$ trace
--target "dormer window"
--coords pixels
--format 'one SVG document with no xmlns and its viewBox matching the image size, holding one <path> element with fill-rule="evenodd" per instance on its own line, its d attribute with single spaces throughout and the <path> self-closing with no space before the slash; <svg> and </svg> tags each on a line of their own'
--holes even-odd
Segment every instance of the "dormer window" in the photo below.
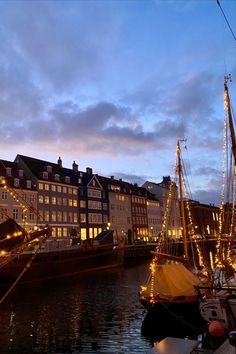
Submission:
<svg viewBox="0 0 236 354">
<path fill-rule="evenodd" d="M 27 180 L 26 182 L 26 186 L 29 190 L 30 189 L 32 185 L 32 181 L 31 180 Z"/>
<path fill-rule="evenodd" d="M 20 179 L 16 178 L 14 180 L 14 187 L 19 187 L 19 180 Z"/>
<path fill-rule="evenodd" d="M 7 167 L 6 169 L 6 173 L 7 177 L 9 177 L 13 174 L 11 174 L 12 168 L 11 167 Z"/>
<path fill-rule="evenodd" d="M 54 179 L 56 180 L 54 181 L 59 181 L 60 179 L 60 178 L 59 174 L 55 174 Z"/>
<path fill-rule="evenodd" d="M 22 178 L 24 173 L 24 172 L 21 168 L 20 170 L 19 168 L 18 173 L 19 178 Z"/>
<path fill-rule="evenodd" d="M 48 179 L 48 173 L 49 172 L 45 171 L 42 173 L 43 179 Z"/>
<path fill-rule="evenodd" d="M 65 176 L 65 181 L 66 183 L 70 183 L 70 177 L 69 176 Z"/>
<path fill-rule="evenodd" d="M 52 166 L 48 165 L 46 166 L 46 170 L 48 173 L 52 173 Z"/>
</svg>

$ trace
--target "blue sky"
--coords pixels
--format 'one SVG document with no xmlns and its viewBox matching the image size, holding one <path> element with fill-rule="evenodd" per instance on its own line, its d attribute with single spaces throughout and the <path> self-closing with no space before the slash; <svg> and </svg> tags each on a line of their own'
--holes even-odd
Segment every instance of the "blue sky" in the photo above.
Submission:
<svg viewBox="0 0 236 354">
<path fill-rule="evenodd" d="M 8 1 L 0 1 L 0 158 L 13 160 L 18 153 L 55 162 L 61 156 L 64 167 L 70 167 L 75 159 L 82 171 L 91 166 L 94 172 L 107 176 L 113 175 L 131 182 L 141 184 L 147 179 L 159 183 L 164 175 L 172 175 L 177 138 L 187 138 L 187 148 L 184 153 L 193 198 L 203 202 L 220 204 L 223 121 L 224 117 L 223 96 L 224 75 L 231 73 L 233 82 L 229 85 L 232 107 L 236 112 L 236 42 L 228 27 L 216 0 L 122 0 Z M 236 0 L 219 0 L 234 33 L 236 33 Z"/>
</svg>

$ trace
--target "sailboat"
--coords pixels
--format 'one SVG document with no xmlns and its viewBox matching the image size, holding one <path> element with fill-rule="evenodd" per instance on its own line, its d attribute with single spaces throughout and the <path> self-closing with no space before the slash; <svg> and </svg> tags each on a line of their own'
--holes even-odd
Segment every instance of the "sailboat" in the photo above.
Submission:
<svg viewBox="0 0 236 354">
<path fill-rule="evenodd" d="M 142 326 L 142 331 L 143 335 L 147 335 L 156 340 L 160 339 L 167 336 L 183 337 L 201 332 L 205 326 L 205 321 L 200 314 L 199 307 L 199 298 L 195 287 L 200 284 L 200 279 L 192 270 L 193 264 L 190 259 L 189 252 L 190 241 L 188 239 L 186 221 L 186 209 L 189 210 L 186 199 L 184 200 L 183 192 L 186 187 L 183 177 L 183 172 L 180 143 L 178 139 L 176 148 L 177 156 L 177 161 L 176 172 L 179 182 L 179 193 L 181 212 L 181 227 L 183 240 L 182 255 L 176 247 L 177 243 L 167 237 L 167 221 L 170 214 L 171 205 L 179 204 L 178 199 L 173 202 L 172 199 L 176 194 L 177 187 L 175 182 L 171 181 L 169 188 L 169 193 L 160 237 L 150 265 L 150 270 L 146 284 L 141 286 L 139 294 L 140 301 L 147 310 Z"/>
<path fill-rule="evenodd" d="M 208 322 L 215 321 L 221 322 L 224 326 L 226 331 L 236 328 L 236 269 L 235 246 L 235 206 L 236 158 L 236 142 L 234 124 L 228 88 L 228 82 L 232 82 L 229 74 L 224 79 L 224 142 L 223 141 L 224 151 L 223 162 L 228 161 L 230 165 L 224 167 L 222 173 L 221 210 L 220 216 L 219 231 L 217 242 L 215 260 L 212 266 L 213 272 L 212 282 L 211 286 L 205 288 L 201 286 L 196 286 L 199 291 L 205 290 L 205 296 L 201 297 L 200 306 L 200 311 L 202 315 Z M 228 183 L 225 182 L 225 175 L 229 175 L 227 179 Z M 225 202 L 226 195 L 228 200 Z M 227 163 L 222 163 L 223 166 Z"/>
</svg>

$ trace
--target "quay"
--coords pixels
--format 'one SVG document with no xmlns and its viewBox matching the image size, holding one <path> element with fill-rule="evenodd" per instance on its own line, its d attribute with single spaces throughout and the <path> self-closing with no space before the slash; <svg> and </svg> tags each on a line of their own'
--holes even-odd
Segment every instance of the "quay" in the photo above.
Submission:
<svg viewBox="0 0 236 354">
<path fill-rule="evenodd" d="M 139 258 L 150 258 L 152 257 L 152 253 L 155 249 L 157 245 L 157 243 L 146 243 L 125 245 L 124 256 L 124 261 L 133 260 Z M 204 244 L 204 249 L 207 253 L 212 252 L 214 253 L 216 248 L 216 238 L 212 238 L 212 239 L 201 240 L 197 240 L 198 245 L 199 244 Z M 175 244 L 179 254 L 180 256 L 183 252 L 183 242 L 181 241 L 175 242 L 177 241 L 173 241 Z M 190 242 L 188 240 L 188 244 L 189 252 L 191 253 L 192 251 Z M 193 243 L 194 251 L 196 246 Z"/>
</svg>

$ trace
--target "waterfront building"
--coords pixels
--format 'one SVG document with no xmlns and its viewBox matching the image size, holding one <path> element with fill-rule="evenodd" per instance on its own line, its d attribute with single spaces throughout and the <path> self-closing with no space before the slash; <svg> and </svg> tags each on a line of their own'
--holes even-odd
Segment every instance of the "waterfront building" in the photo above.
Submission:
<svg viewBox="0 0 236 354">
<path fill-rule="evenodd" d="M 160 201 L 161 215 L 161 219 L 163 222 L 166 209 L 167 202 L 169 197 L 170 204 L 168 208 L 169 212 L 165 221 L 166 227 L 166 233 L 169 237 L 176 238 L 180 237 L 182 235 L 180 215 L 180 210 L 178 196 L 178 188 L 174 182 L 172 182 L 171 195 L 170 194 L 170 189 L 171 181 L 170 176 L 164 176 L 162 182 L 158 183 L 147 181 L 141 186 L 145 188 L 150 192 Z"/>
<path fill-rule="evenodd" d="M 109 227 L 109 219 L 108 198 L 106 193 L 104 190 L 102 185 L 99 180 L 97 175 L 93 174 L 92 168 L 88 167 L 85 172 L 80 171 L 78 180 L 79 186 L 79 208 L 80 218 L 79 222 L 81 230 L 81 240 L 91 239 L 97 236 L 101 232 Z"/>
<path fill-rule="evenodd" d="M 220 208 L 216 206 L 213 204 L 207 205 L 209 204 L 204 204 L 194 200 L 189 200 L 188 202 L 190 207 L 192 222 L 195 228 L 195 233 L 207 238 L 212 237 L 217 237 L 219 234 L 219 226 L 220 212 Z M 187 202 L 187 201 L 185 201 L 185 207 L 187 211 Z M 186 210 L 186 215 L 189 215 L 188 214 Z M 190 222 L 188 219 L 188 223 L 190 224 Z"/>
<path fill-rule="evenodd" d="M 72 170 L 62 167 L 62 161 L 59 156 L 58 162 L 54 163 L 21 155 L 17 155 L 15 161 L 19 167 L 23 169 L 26 176 L 32 179 L 32 182 L 36 187 L 38 191 L 38 205 L 39 217 L 37 221 L 37 225 L 48 223 L 51 225 L 52 231 L 52 236 L 61 237 L 66 237 L 70 235 L 77 235 L 79 231 L 78 228 L 78 188 L 71 172 Z"/>
<path fill-rule="evenodd" d="M 32 230 L 36 223 L 38 214 L 37 209 L 37 205 L 38 195 L 36 186 L 32 183 L 32 179 L 25 176 L 24 170 L 20 168 L 16 163 L 4 160 L 0 160 L 0 223 L 4 221 L 9 217 L 13 217 L 19 225 L 23 227 L 28 231 Z"/>
<path fill-rule="evenodd" d="M 161 231 L 162 220 L 161 217 L 161 210 L 160 201 L 155 198 L 156 197 L 150 198 L 151 197 L 147 198 L 147 207 L 148 227 L 148 237 L 149 241 L 157 241 Z"/>
<path fill-rule="evenodd" d="M 131 199 L 130 195 L 131 191 L 131 185 L 127 182 L 122 181 L 122 179 L 115 179 L 114 176 L 109 177 L 98 176 L 99 180 L 103 186 L 108 199 L 109 205 L 109 226 L 114 232 L 114 237 L 117 241 L 123 238 L 125 239 L 126 243 L 132 243 L 133 241 L 132 211 L 131 210 Z"/>
<path fill-rule="evenodd" d="M 132 211 L 132 220 L 133 228 L 134 240 L 142 239 L 144 240 L 148 240 L 149 236 L 148 226 L 147 205 L 147 199 L 150 194 L 145 188 L 140 187 L 139 188 L 137 184 L 133 184 L 132 187 L 131 205 Z"/>
</svg>

